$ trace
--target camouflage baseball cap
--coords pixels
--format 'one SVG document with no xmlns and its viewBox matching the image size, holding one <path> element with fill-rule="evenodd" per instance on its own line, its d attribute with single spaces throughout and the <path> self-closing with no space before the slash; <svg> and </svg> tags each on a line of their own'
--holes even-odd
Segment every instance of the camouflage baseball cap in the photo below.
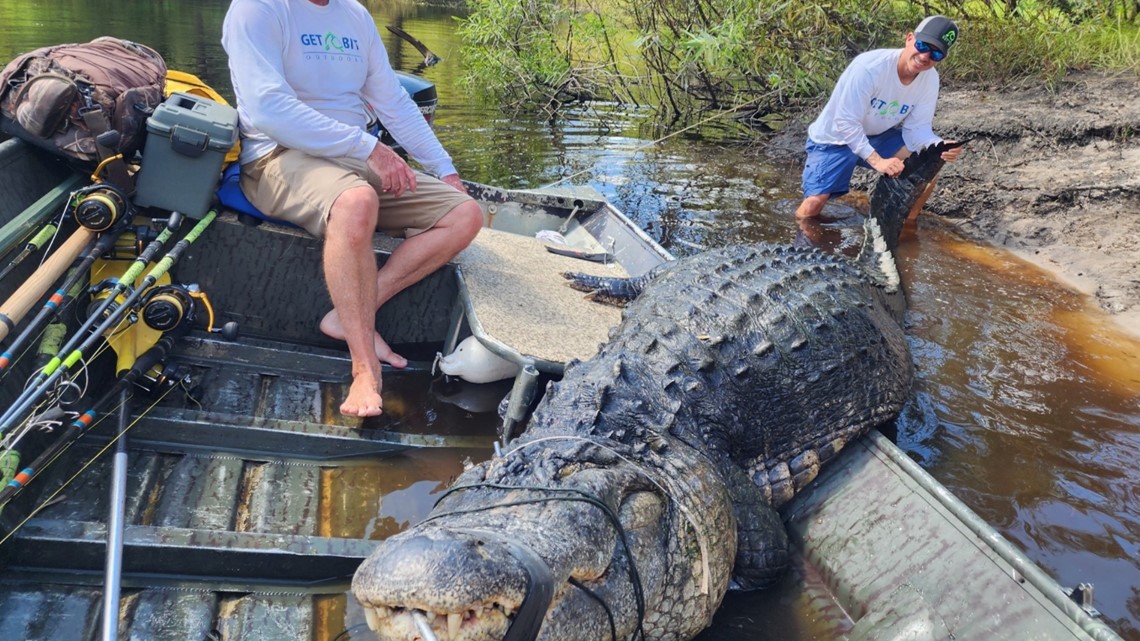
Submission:
<svg viewBox="0 0 1140 641">
<path fill-rule="evenodd" d="M 953 21 L 943 15 L 934 15 L 926 18 L 919 23 L 914 32 L 916 39 L 936 48 L 944 54 L 948 53 L 949 48 L 958 40 L 958 27 Z"/>
</svg>

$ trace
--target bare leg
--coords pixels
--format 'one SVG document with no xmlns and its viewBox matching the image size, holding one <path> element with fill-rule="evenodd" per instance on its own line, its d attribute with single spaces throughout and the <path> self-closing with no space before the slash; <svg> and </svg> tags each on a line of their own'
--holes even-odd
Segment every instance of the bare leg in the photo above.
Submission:
<svg viewBox="0 0 1140 641">
<path fill-rule="evenodd" d="M 799 219 L 818 217 L 823 207 L 830 198 L 830 194 L 819 194 L 806 197 L 796 211 L 794 216 Z"/>
<path fill-rule="evenodd" d="M 421 280 L 445 264 L 470 243 L 482 226 L 483 216 L 479 205 L 473 201 L 468 201 L 455 208 L 441 219 L 430 229 L 406 240 L 397 247 L 376 276 L 376 296 L 371 323 L 374 328 L 375 312 L 394 295 L 408 286 Z M 339 304 L 321 320 L 320 328 L 327 335 L 333 338 L 344 340 L 346 335 Z M 407 362 L 402 356 L 394 353 L 379 334 L 373 330 L 373 348 L 378 359 L 398 368 L 406 366 Z"/>
<path fill-rule="evenodd" d="M 360 417 L 379 415 L 382 411 L 381 386 L 381 366 L 373 343 L 376 304 L 374 284 L 377 272 L 372 246 L 378 208 L 378 197 L 370 187 L 348 189 L 339 196 L 331 209 L 324 246 L 323 266 L 330 297 L 340 320 L 343 336 L 347 343 L 352 363 L 352 382 L 347 397 L 340 407 L 341 414 Z"/>
<path fill-rule="evenodd" d="M 907 217 L 907 222 L 912 222 L 916 221 L 918 216 L 931 194 L 937 183 L 937 177 L 933 177 L 930 181 L 928 185 L 916 200 Z"/>
</svg>

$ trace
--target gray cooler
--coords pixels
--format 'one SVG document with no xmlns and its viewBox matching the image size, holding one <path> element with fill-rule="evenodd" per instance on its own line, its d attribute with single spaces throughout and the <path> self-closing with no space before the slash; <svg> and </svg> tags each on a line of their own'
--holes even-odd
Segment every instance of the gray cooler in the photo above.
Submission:
<svg viewBox="0 0 1140 641">
<path fill-rule="evenodd" d="M 195 218 L 202 218 L 208 210 L 218 183 L 224 158 L 238 138 L 237 113 L 235 109 L 206 98 L 184 93 L 172 93 L 147 120 L 148 134 L 136 183 L 135 204 L 144 207 L 154 207 L 177 212 Z"/>
</svg>

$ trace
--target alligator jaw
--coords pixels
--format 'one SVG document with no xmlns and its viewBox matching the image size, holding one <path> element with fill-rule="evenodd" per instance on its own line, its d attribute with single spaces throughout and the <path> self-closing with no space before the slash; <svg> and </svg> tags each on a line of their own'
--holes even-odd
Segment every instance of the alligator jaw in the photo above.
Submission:
<svg viewBox="0 0 1140 641">
<path fill-rule="evenodd" d="M 354 591 L 363 607 L 368 625 L 382 640 L 400 640 L 422 638 L 417 628 L 417 615 L 428 623 L 438 641 L 468 641 L 534 639 L 550 604 L 555 582 L 551 571 L 537 554 L 522 544 L 489 531 L 455 529 L 446 531 L 447 538 L 417 536 L 406 539 L 390 549 L 389 553 L 366 561 L 372 577 L 382 577 L 377 583 L 354 579 Z M 426 590 L 416 582 L 428 571 L 447 579 Z M 438 568 L 450 566 L 452 571 L 440 573 Z"/>
</svg>

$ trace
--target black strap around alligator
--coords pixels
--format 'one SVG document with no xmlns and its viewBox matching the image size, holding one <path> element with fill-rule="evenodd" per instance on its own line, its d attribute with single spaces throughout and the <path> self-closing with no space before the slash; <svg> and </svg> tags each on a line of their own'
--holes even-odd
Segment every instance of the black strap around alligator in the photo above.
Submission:
<svg viewBox="0 0 1140 641">
<path fill-rule="evenodd" d="M 530 491 L 577 495 L 578 496 L 559 496 L 520 500 L 476 508 L 455 510 L 433 514 L 420 523 L 422 524 L 445 516 L 477 513 L 497 508 L 510 507 L 554 501 L 586 502 L 600 508 L 610 520 L 629 559 L 630 578 L 637 606 L 637 627 L 631 639 L 645 639 L 643 624 L 645 616 L 645 598 L 642 583 L 628 538 L 617 514 L 607 505 L 595 496 L 575 488 L 557 488 L 538 486 L 517 486 L 495 483 L 475 483 L 450 487 L 435 501 L 436 507 L 445 498 L 456 491 L 485 488 L 492 489 Z M 610 609 L 604 602 L 603 606 L 610 619 L 611 631 L 616 641 L 616 629 Z M 583 590 L 593 598 L 600 601 L 600 597 L 573 580 L 569 583 Z M 509 629 L 507 641 L 520 641 L 534 637 L 511 638 Z M 523 606 L 525 609 L 530 598 L 530 588 L 528 588 L 528 597 Z M 541 615 L 545 614 L 548 603 L 541 609 Z M 533 556 L 534 552 L 527 548 L 526 553 Z M 537 635 L 538 627 L 534 627 L 533 633 Z M 541 625 L 542 616 L 537 620 Z"/>
<path fill-rule="evenodd" d="M 455 531 L 471 534 L 486 539 L 493 539 L 508 549 L 514 558 L 522 564 L 528 578 L 526 595 L 507 632 L 502 641 L 535 641 L 538 635 L 554 594 L 554 577 L 544 560 L 536 553 L 528 547 L 508 538 L 492 532 L 480 530 L 459 529 Z"/>
</svg>

